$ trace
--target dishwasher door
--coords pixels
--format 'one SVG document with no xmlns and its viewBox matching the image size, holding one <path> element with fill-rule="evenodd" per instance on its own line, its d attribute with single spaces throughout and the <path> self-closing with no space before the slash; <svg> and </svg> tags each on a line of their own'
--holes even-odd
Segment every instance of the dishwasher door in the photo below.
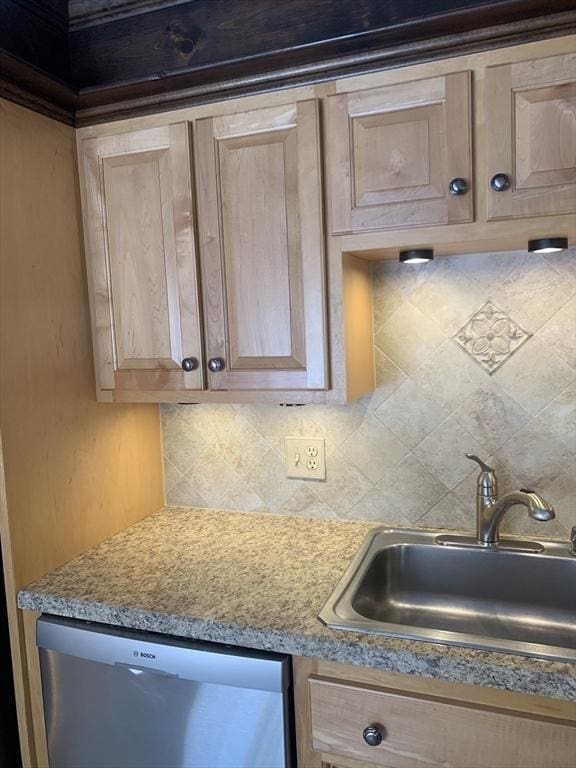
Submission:
<svg viewBox="0 0 576 768">
<path fill-rule="evenodd" d="M 288 656 L 198 642 L 46 616 L 41 617 L 37 624 L 50 768 L 289 768 L 292 764 L 292 741 L 290 663 Z"/>
</svg>

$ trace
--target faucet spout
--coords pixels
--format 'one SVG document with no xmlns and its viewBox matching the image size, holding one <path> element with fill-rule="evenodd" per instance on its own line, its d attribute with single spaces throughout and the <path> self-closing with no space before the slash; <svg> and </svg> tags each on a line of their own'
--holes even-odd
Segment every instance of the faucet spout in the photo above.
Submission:
<svg viewBox="0 0 576 768">
<path fill-rule="evenodd" d="M 479 516 L 479 538 L 482 543 L 490 544 L 499 542 L 499 527 L 506 512 L 512 507 L 518 505 L 526 507 L 529 515 L 532 519 L 543 522 L 551 520 L 555 517 L 555 511 L 551 504 L 534 491 L 526 489 L 522 489 L 507 494 L 484 508 Z"/>
<path fill-rule="evenodd" d="M 495 470 L 477 456 L 466 453 L 466 457 L 476 462 L 480 467 L 481 471 L 478 477 L 477 486 L 477 541 L 481 544 L 489 545 L 499 543 L 499 529 L 503 516 L 512 506 L 521 505 L 526 507 L 531 518 L 540 521 L 549 521 L 555 517 L 555 513 L 551 504 L 534 491 L 527 489 L 523 489 L 506 494 L 503 498 L 498 498 L 497 480 Z"/>
</svg>

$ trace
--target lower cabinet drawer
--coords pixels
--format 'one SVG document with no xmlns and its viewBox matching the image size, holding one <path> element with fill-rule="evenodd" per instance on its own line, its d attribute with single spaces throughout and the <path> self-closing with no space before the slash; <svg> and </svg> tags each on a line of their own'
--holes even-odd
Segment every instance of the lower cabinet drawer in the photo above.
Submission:
<svg viewBox="0 0 576 768">
<path fill-rule="evenodd" d="M 311 703 L 312 746 L 330 763 L 338 764 L 338 758 L 349 758 L 391 768 L 573 768 L 576 764 L 576 723 L 554 717 L 536 717 L 513 713 L 509 710 L 468 704 L 438 697 L 403 693 L 396 690 L 346 683 L 326 678 L 309 679 Z"/>
</svg>

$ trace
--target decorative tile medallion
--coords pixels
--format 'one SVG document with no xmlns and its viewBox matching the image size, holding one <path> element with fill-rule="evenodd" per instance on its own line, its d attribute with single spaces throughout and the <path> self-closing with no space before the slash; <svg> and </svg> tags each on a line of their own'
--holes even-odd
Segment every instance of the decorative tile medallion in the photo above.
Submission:
<svg viewBox="0 0 576 768">
<path fill-rule="evenodd" d="M 498 308 L 489 300 L 481 308 L 477 310 L 462 328 L 454 336 L 455 341 L 490 375 L 497 371 L 516 350 L 533 335 L 523 329 L 503 311 Z"/>
</svg>

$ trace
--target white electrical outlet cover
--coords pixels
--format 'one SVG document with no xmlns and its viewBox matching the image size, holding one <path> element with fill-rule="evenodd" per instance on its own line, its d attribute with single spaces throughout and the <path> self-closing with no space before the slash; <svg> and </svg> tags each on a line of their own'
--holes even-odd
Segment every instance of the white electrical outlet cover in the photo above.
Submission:
<svg viewBox="0 0 576 768">
<path fill-rule="evenodd" d="M 293 478 L 315 480 L 326 480 L 325 442 L 323 438 L 311 438 L 286 436 L 285 441 L 285 452 L 286 474 L 287 478 Z"/>
</svg>

